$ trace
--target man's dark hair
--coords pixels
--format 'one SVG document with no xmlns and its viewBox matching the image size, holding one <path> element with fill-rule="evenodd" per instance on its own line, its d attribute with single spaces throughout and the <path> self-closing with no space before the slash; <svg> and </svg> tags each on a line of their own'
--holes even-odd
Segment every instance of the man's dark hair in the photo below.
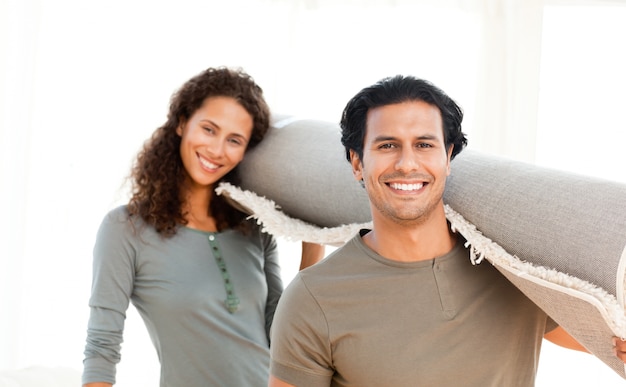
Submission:
<svg viewBox="0 0 626 387">
<path fill-rule="evenodd" d="M 422 101 L 437 107 L 442 115 L 444 140 L 447 152 L 450 145 L 454 145 L 451 156 L 452 160 L 467 144 L 467 139 L 461 128 L 463 113 L 460 107 L 447 95 L 440 89 L 428 81 L 409 76 L 395 75 L 397 76 L 385 78 L 372 85 L 361 90 L 348 102 L 342 114 L 340 125 L 342 132 L 341 140 L 346 150 L 346 157 L 350 162 L 350 150 L 354 150 L 362 161 L 368 111 L 378 107 L 412 101 Z"/>
</svg>

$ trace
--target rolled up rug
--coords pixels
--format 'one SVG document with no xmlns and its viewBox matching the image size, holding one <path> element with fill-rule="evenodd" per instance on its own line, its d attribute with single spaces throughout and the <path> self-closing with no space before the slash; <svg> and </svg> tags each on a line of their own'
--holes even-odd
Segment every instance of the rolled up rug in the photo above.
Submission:
<svg viewBox="0 0 626 387">
<path fill-rule="evenodd" d="M 626 184 L 536 166 L 466 149 L 453 159 L 444 197 L 447 217 L 453 229 L 465 237 L 470 248 L 472 261 L 477 264 L 486 259 L 592 353 L 626 380 L 626 370 L 623 363 L 613 355 L 611 336 L 626 337 Z M 370 207 L 365 191 L 354 179 L 340 139 L 339 125 L 328 122 L 277 115 L 265 140 L 249 153 L 240 165 L 241 187 L 223 183 L 215 191 L 226 196 L 256 219 L 268 232 L 288 239 L 338 245 L 350 239 L 359 229 L 370 225 Z"/>
</svg>

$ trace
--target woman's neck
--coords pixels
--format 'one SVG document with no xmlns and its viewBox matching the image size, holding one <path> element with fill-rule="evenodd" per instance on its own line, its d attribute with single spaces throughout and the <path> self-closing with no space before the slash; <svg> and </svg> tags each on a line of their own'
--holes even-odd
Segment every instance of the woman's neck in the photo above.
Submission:
<svg viewBox="0 0 626 387">
<path fill-rule="evenodd" d="M 184 194 L 185 202 L 184 200 L 183 209 L 187 223 L 187 227 L 204 231 L 212 232 L 217 231 L 217 226 L 215 220 L 210 211 L 210 206 L 213 193 L 212 187 L 204 187 L 201 189 L 188 189 Z"/>
</svg>

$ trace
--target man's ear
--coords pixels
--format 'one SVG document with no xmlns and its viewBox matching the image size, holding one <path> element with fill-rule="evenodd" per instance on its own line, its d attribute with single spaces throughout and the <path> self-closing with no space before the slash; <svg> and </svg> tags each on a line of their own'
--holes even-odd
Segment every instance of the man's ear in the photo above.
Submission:
<svg viewBox="0 0 626 387">
<path fill-rule="evenodd" d="M 446 170 L 447 168 L 447 174 L 445 175 L 449 176 L 451 172 L 451 161 L 452 153 L 454 148 L 454 144 L 453 144 L 449 146 L 447 154 L 447 165 Z"/>
<path fill-rule="evenodd" d="M 357 181 L 361 181 L 363 179 L 362 172 L 362 164 L 360 159 L 358 155 L 355 151 L 351 149 L 350 152 L 350 162 L 352 166 L 354 176 Z"/>
</svg>

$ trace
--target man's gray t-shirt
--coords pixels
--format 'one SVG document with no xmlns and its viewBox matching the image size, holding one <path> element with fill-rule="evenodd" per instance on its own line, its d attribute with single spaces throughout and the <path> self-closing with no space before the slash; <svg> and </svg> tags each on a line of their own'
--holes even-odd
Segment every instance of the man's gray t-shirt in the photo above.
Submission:
<svg viewBox="0 0 626 387">
<path fill-rule="evenodd" d="M 272 329 L 271 374 L 295 386 L 309 387 L 326 386 L 358 387 L 377 386 L 533 386 L 542 339 L 545 332 L 555 328 L 556 324 L 541 310 L 512 285 L 488 261 L 474 267 L 469 260 L 469 254 L 460 241 L 450 253 L 432 260 L 406 263 L 389 260 L 377 254 L 364 245 L 359 235 L 319 263 L 299 273 L 286 289 L 277 309 Z"/>
</svg>

